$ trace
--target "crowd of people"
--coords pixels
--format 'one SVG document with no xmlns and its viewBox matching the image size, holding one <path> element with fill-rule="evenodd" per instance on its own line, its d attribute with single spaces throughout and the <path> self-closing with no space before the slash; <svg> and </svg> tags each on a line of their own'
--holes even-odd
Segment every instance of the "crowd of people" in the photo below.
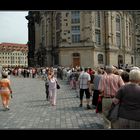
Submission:
<svg viewBox="0 0 140 140">
<path fill-rule="evenodd" d="M 118 68 L 115 66 L 105 66 L 104 68 L 100 67 L 96 69 L 87 68 L 83 69 L 81 67 L 79 68 L 75 68 L 69 69 L 67 70 L 67 74 L 65 74 L 65 70 L 63 76 L 67 75 L 67 79 L 69 84 L 70 84 L 71 89 L 75 89 L 79 95 L 80 99 L 80 103 L 79 107 L 83 107 L 83 94 L 85 93 L 86 97 L 87 109 L 97 109 L 99 102 L 98 103 L 99 97 L 101 100 L 101 105 L 102 103 L 101 109 L 97 111 L 103 114 L 104 121 L 105 120 L 106 121 L 108 113 L 111 107 L 112 103 L 117 104 L 119 103 L 119 106 L 118 119 L 114 121 L 114 120 L 110 122 L 110 127 L 113 129 L 135 129 L 140 128 L 140 116 L 139 118 L 140 112 L 140 68 L 138 67 L 123 68 Z M 90 98 L 92 98 L 92 102 L 90 106 Z"/>
<path fill-rule="evenodd" d="M 2 79 L 0 81 L 0 92 L 3 105 L 6 110 L 10 109 L 9 108 L 9 96 L 12 92 L 10 85 L 10 75 L 22 77 L 27 78 L 42 78 L 45 82 L 46 96 L 46 100 L 50 102 L 51 105 L 55 106 L 57 103 L 57 89 L 58 79 L 65 80 L 67 84 L 69 84 L 71 90 L 75 90 L 77 94 L 76 97 L 79 98 L 79 107 L 84 107 L 83 99 L 85 93 L 86 101 L 86 105 L 87 109 L 98 109 L 99 101 L 99 97 L 101 100 L 101 108 L 98 112 L 103 114 L 104 120 L 105 120 L 112 103 L 117 104 L 119 103 L 119 116 L 117 120 L 111 122 L 111 128 L 125 128 L 127 129 L 132 128 L 132 129 L 136 128 L 140 128 L 140 67 L 122 68 L 118 68 L 115 66 L 109 66 L 94 68 L 83 68 L 78 66 L 75 68 L 66 67 L 58 66 L 57 69 L 52 67 L 32 68 L 34 67 L 28 68 L 7 68 L 3 69 L 2 75 Z"/>
</svg>

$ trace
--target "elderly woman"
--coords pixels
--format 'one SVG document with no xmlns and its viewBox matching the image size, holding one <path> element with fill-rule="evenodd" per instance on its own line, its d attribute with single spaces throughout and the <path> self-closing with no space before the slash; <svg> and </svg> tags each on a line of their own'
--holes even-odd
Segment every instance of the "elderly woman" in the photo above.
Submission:
<svg viewBox="0 0 140 140">
<path fill-rule="evenodd" d="M 130 83 L 125 85 L 118 90 L 117 94 L 113 100 L 114 103 L 117 104 L 120 102 L 119 115 L 119 116 L 118 120 L 114 123 L 112 123 L 112 128 L 130 129 L 139 129 L 140 127 L 140 85 L 139 87 L 140 79 L 140 70 L 138 70 L 134 69 L 136 70 L 131 70 L 129 76 Z"/>
<path fill-rule="evenodd" d="M 10 94 L 11 92 L 12 94 L 12 92 L 10 84 L 10 80 L 6 77 L 8 77 L 8 73 L 7 73 L 3 71 L 2 74 L 2 79 L 0 81 L 0 93 L 2 101 L 3 106 L 5 110 L 9 110 L 9 106 L 10 96 L 9 98 Z"/>
</svg>

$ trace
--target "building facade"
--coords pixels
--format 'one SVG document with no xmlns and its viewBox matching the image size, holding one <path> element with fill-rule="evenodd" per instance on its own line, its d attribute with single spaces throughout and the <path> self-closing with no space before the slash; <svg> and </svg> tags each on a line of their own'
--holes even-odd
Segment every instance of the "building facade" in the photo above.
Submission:
<svg viewBox="0 0 140 140">
<path fill-rule="evenodd" d="M 0 65 L 4 67 L 28 67 L 28 46 L 25 44 L 8 43 L 1 43 L 0 46 Z"/>
<path fill-rule="evenodd" d="M 113 65 L 118 66 L 126 64 L 131 65 L 138 65 L 138 51 L 136 56 L 136 29 L 136 21 L 139 22 L 139 20 L 136 20 L 138 12 L 126 11 L 31 11 L 26 18 L 29 22 L 28 21 L 29 33 L 29 60 L 33 60 L 33 65 L 38 66 L 49 66 L 56 65 L 69 66 L 76 67 L 74 66 L 93 67 L 109 65 Z M 31 30 L 33 31 L 31 36 Z M 30 55 L 33 53 L 35 55 Z"/>
<path fill-rule="evenodd" d="M 133 13 L 135 18 L 134 17 L 135 23 L 135 32 L 136 30 L 135 35 L 135 40 L 136 38 L 135 43 L 136 43 L 135 46 L 136 46 L 134 50 L 135 54 L 135 61 L 137 66 L 140 66 L 140 11 L 136 11 Z"/>
</svg>

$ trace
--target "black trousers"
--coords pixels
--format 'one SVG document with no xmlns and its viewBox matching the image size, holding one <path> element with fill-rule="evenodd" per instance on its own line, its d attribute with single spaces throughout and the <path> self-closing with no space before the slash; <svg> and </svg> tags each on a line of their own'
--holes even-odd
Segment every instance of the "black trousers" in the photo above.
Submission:
<svg viewBox="0 0 140 140">
<path fill-rule="evenodd" d="M 92 105 L 93 105 L 97 106 L 99 94 L 100 94 L 99 90 L 94 90 L 92 101 Z"/>
<path fill-rule="evenodd" d="M 46 85 L 45 83 L 46 93 L 46 97 L 48 100 L 49 94 L 49 85 Z"/>
<path fill-rule="evenodd" d="M 89 89 L 80 89 L 80 100 L 83 100 L 84 93 L 85 91 L 86 99 L 90 99 L 90 94 Z"/>
</svg>

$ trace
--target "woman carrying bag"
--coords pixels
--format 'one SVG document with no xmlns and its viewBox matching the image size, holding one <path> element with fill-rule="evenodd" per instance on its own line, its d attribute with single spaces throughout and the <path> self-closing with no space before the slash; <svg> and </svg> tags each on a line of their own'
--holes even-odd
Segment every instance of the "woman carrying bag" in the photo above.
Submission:
<svg viewBox="0 0 140 140">
<path fill-rule="evenodd" d="M 48 75 L 49 83 L 49 91 L 50 103 L 53 107 L 54 106 L 56 105 L 57 91 L 57 80 L 54 76 L 54 72 L 53 71 L 49 71 Z"/>
</svg>

